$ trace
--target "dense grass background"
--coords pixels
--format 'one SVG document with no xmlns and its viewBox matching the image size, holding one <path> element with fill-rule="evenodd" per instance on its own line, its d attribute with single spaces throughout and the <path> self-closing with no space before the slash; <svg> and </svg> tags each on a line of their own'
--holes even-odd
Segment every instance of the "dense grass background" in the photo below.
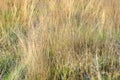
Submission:
<svg viewBox="0 0 120 80">
<path fill-rule="evenodd" d="M 120 0 L 0 0 L 0 80 L 120 80 Z"/>
</svg>

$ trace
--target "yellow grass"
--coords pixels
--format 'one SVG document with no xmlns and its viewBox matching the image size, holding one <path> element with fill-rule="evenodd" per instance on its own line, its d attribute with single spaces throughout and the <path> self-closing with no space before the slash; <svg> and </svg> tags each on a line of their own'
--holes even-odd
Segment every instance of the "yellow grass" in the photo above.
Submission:
<svg viewBox="0 0 120 80">
<path fill-rule="evenodd" d="M 119 80 L 120 78 L 120 7 L 120 0 L 0 0 L 0 58 L 0 80 Z"/>
</svg>

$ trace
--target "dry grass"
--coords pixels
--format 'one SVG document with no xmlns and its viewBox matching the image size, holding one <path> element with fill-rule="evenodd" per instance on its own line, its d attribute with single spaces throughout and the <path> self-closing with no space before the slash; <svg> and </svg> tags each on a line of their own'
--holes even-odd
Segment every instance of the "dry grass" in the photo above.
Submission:
<svg viewBox="0 0 120 80">
<path fill-rule="evenodd" d="M 20 0 L 22 1 L 16 0 L 0 0 L 0 80 L 120 80 L 120 7 L 120 1 L 118 0 L 60 0 Z"/>
</svg>

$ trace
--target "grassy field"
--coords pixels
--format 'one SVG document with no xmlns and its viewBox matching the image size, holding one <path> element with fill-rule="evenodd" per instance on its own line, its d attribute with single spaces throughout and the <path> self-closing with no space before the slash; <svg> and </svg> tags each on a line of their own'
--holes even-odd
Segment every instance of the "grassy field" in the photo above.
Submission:
<svg viewBox="0 0 120 80">
<path fill-rule="evenodd" d="M 120 80 L 120 0 L 0 0 L 0 80 Z"/>
</svg>

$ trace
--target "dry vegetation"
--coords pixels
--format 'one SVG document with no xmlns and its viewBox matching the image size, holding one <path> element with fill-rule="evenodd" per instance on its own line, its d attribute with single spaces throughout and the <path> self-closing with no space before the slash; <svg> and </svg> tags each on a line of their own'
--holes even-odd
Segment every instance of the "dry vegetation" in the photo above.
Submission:
<svg viewBox="0 0 120 80">
<path fill-rule="evenodd" d="M 120 80 L 120 0 L 0 0 L 0 80 Z"/>
</svg>

